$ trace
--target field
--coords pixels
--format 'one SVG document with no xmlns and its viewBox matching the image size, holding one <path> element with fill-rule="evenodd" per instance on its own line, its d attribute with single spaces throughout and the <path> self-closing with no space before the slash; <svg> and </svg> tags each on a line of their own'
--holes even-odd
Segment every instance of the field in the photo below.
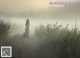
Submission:
<svg viewBox="0 0 80 58">
<path fill-rule="evenodd" d="M 52 24 L 45 25 L 47 26 L 42 25 L 38 28 L 36 28 L 34 34 L 28 37 L 29 38 L 24 38 L 23 35 L 18 35 L 11 37 L 8 36 L 11 25 L 7 23 L 3 23 L 5 22 L 1 20 L 0 23 L 0 46 L 5 45 L 9 45 L 13 47 L 13 57 L 11 58 L 80 58 L 80 32 L 76 27 L 75 25 L 74 28 L 70 30 L 68 27 L 68 25 L 67 25 L 64 27 L 61 26 L 63 25 L 58 25 L 57 21 L 56 24 L 50 25 Z"/>
</svg>

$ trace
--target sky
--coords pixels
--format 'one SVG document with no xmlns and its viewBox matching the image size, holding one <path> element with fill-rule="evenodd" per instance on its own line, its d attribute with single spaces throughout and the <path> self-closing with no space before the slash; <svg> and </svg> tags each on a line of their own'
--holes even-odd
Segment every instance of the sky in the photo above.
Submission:
<svg viewBox="0 0 80 58">
<path fill-rule="evenodd" d="M 70 18 L 77 17 L 78 18 L 80 14 L 80 10 L 79 12 L 80 8 L 80 5 L 76 6 L 77 5 L 70 6 L 62 5 L 64 6 L 60 5 L 58 6 L 54 5 L 50 6 L 49 3 L 50 1 L 54 2 L 58 1 L 56 2 L 61 1 L 65 1 L 63 0 L 0 0 L 0 12 L 2 15 L 11 16 L 21 16 L 19 17 L 24 16 L 38 18 L 54 18 L 52 17 L 57 18 L 62 18 L 60 19 L 64 18 L 62 19 L 66 18 Z M 64 0 L 67 1 L 80 1 L 78 0 Z"/>
<path fill-rule="evenodd" d="M 2 16 L 11 17 L 6 19 L 12 20 L 11 21 L 14 26 L 14 24 L 18 25 L 16 27 L 15 25 L 16 29 L 14 27 L 12 29 L 18 30 L 19 33 L 21 31 L 23 34 L 25 27 L 25 20 L 26 18 L 29 18 L 31 23 L 29 24 L 33 27 L 29 27 L 32 29 L 35 29 L 33 28 L 39 24 L 43 24 L 41 23 L 48 24 L 46 23 L 50 23 L 54 22 L 47 19 L 55 20 L 54 21 L 58 19 L 60 19 L 57 21 L 63 21 L 61 22 L 64 26 L 66 22 L 67 25 L 67 23 L 72 24 L 74 25 L 76 18 L 78 22 L 78 26 L 79 25 L 80 17 L 80 5 L 70 5 L 72 6 L 68 5 L 57 5 L 59 6 L 55 5 L 49 5 L 49 2 L 52 1 L 52 2 L 65 1 L 63 2 L 68 1 L 73 1 L 71 2 L 75 1 L 75 2 L 80 0 L 66 0 L 64 1 L 65 0 L 0 0 L 0 16 Z M 36 19 L 38 21 L 33 21 Z M 44 21 L 41 20 L 46 20 L 46 22 Z M 15 32 L 16 32 L 16 31 L 12 31 Z M 21 18 L 22 16 L 23 18 Z M 24 19 L 23 21 L 22 19 L 23 19 Z M 18 18 L 15 18 L 16 17 Z M 67 21 L 68 20 L 70 21 Z"/>
</svg>

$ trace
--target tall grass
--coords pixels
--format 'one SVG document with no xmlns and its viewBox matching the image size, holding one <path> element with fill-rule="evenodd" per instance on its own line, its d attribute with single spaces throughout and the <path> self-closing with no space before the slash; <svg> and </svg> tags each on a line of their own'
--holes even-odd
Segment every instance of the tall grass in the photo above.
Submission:
<svg viewBox="0 0 80 58">
<path fill-rule="evenodd" d="M 68 27 L 68 26 L 67 24 L 65 28 L 62 27 L 62 25 L 54 24 L 56 25 L 49 25 L 51 24 L 47 25 L 46 27 L 44 26 L 43 25 L 38 28 L 36 28 L 35 33 L 36 40 L 39 40 L 39 43 L 38 43 L 40 47 L 37 49 L 36 54 L 39 55 L 35 58 L 45 58 L 43 57 L 48 58 L 80 58 L 80 30 L 79 32 L 77 28 L 75 28 L 70 30 Z"/>
<path fill-rule="evenodd" d="M 68 26 L 67 24 L 64 28 L 62 25 L 58 25 L 56 21 L 56 24 L 50 25 L 52 24 L 49 24 L 46 26 L 41 25 L 40 27 L 35 29 L 34 35 L 30 36 L 30 38 L 26 39 L 28 38 L 24 38 L 21 34 L 21 36 L 17 36 L 17 35 L 11 38 L 11 40 L 8 36 L 9 31 L 8 33 L 9 29 L 10 31 L 10 25 L 7 24 L 2 21 L 0 21 L 0 40 L 0 45 L 4 45 L 7 43 L 8 43 L 7 45 L 11 45 L 13 48 L 13 57 L 11 58 L 80 58 L 80 31 L 75 27 L 73 27 L 75 28 L 70 30 L 68 27 Z M 4 41 L 6 42 L 2 42 L 3 41 Z M 23 43 L 26 42 L 28 43 Z M 1 43 L 2 43 L 4 44 L 2 44 Z"/>
<path fill-rule="evenodd" d="M 0 20 L 0 47 L 3 46 L 12 46 L 12 58 L 29 58 L 29 53 L 27 52 L 27 48 L 25 44 L 24 45 L 24 40 L 25 40 L 21 34 L 21 36 L 17 35 L 12 37 L 9 36 L 9 33 L 11 26 L 9 23 L 4 21 L 5 20 Z"/>
</svg>

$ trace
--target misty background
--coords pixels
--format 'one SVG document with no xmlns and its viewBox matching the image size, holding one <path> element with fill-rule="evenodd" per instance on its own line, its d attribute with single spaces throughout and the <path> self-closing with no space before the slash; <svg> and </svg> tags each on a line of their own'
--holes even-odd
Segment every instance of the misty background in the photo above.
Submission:
<svg viewBox="0 0 80 58">
<path fill-rule="evenodd" d="M 0 43 L 2 43 L 1 46 L 4 44 L 4 45 L 8 45 L 13 46 L 14 51 L 13 49 L 14 54 L 13 58 L 26 58 L 26 55 L 28 58 L 80 58 L 80 25 L 79 27 L 80 21 L 80 5 L 49 5 L 49 2 L 51 1 L 55 2 L 56 1 L 64 1 L 64 0 L 0 0 L 0 19 L 5 21 L 1 21 L 0 26 L 0 38 L 2 41 Z M 25 27 L 26 29 L 25 23 L 26 25 L 26 19 L 29 19 L 30 21 L 30 35 L 33 35 L 31 36 L 26 38 L 22 35 L 25 33 Z M 9 26 L 6 25 L 8 24 L 3 22 L 7 22 L 11 25 Z M 68 0 L 69 1 L 80 1 L 78 0 Z M 9 32 L 9 36 L 14 36 L 12 37 L 8 37 L 8 34 Z M 54 26 L 47 25 L 50 24 Z M 67 24 L 69 24 L 69 25 L 67 28 Z M 45 25 L 43 26 L 40 25 Z M 62 27 L 60 26 L 63 25 Z M 73 29 L 71 30 L 68 29 Z M 67 0 L 65 0 L 66 2 Z M 3 35 L 2 33 L 3 31 Z M 6 31 L 6 35 L 5 33 Z M 78 28 L 75 28 L 76 27 Z M 7 43 L 9 44 L 6 44 Z M 28 56 L 29 54 L 29 57 Z"/>
<path fill-rule="evenodd" d="M 53 2 L 58 1 L 56 2 L 61 1 L 65 1 L 63 0 L 57 0 L 59 1 L 55 0 L 6 0 L 7 1 L 3 0 L 0 0 L 0 16 L 4 18 L 8 21 L 13 25 L 12 30 L 13 30 L 12 33 L 15 34 L 20 34 L 24 33 L 25 29 L 25 23 L 26 19 L 30 19 L 30 34 L 31 34 L 33 33 L 35 28 L 36 28 L 40 25 L 43 24 L 41 25 L 52 24 L 54 23 L 54 25 L 56 21 L 57 22 L 62 25 L 64 26 L 68 24 L 69 24 L 69 27 L 70 29 L 74 27 L 76 23 L 76 28 L 77 26 L 79 30 L 80 28 L 79 24 L 80 20 L 80 15 L 79 17 L 80 13 L 80 10 L 79 12 L 80 8 L 80 5 L 49 5 L 49 2 L 51 1 Z M 67 0 L 69 1 L 78 1 L 80 0 Z M 15 29 L 13 28 L 16 27 Z M 68 1 L 66 0 L 64 0 L 66 1 Z"/>
</svg>

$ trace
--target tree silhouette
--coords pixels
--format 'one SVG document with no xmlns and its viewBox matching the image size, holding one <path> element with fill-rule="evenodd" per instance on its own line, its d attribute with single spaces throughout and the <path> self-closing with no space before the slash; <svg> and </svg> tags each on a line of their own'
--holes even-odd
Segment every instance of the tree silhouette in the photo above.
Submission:
<svg viewBox="0 0 80 58">
<path fill-rule="evenodd" d="M 0 44 L 2 44 L 6 43 L 8 36 L 8 32 L 10 28 L 10 25 L 2 20 L 0 20 Z"/>
</svg>

